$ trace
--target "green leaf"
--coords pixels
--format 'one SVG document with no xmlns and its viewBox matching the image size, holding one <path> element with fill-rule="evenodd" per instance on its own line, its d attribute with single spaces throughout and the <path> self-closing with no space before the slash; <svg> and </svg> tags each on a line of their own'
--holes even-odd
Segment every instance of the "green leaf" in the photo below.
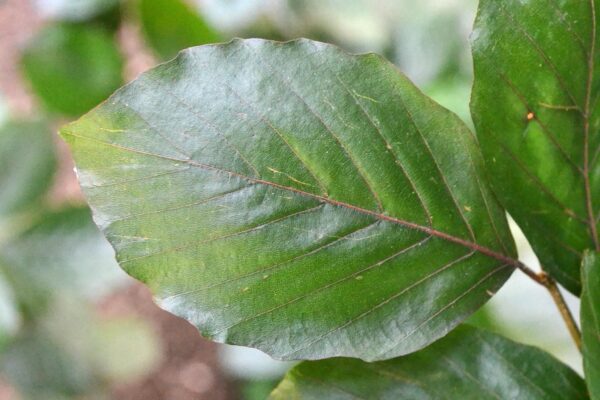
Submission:
<svg viewBox="0 0 600 400">
<path fill-rule="evenodd" d="M 77 116 L 89 110 L 107 97 L 121 85 L 123 61 L 114 39 L 103 29 L 63 23 L 49 26 L 41 31 L 30 43 L 23 53 L 22 64 L 24 72 L 35 92 L 50 111 L 72 116 Z"/>
<path fill-rule="evenodd" d="M 600 259 L 597 252 L 586 252 L 583 259 L 582 270 L 582 283 L 583 287 L 581 301 L 581 321 L 583 348 L 583 357 L 586 379 L 592 400 L 600 400 Z"/>
<path fill-rule="evenodd" d="M 542 399 L 588 399 L 585 383 L 575 372 L 548 354 L 536 348 L 519 344 L 484 330 L 462 326 L 428 348 L 411 355 L 383 362 L 369 363 L 351 359 L 334 359 L 312 362 L 303 362 L 290 371 L 280 385 L 271 395 L 270 400 L 289 399 L 315 400 L 394 399 L 409 399 L 413 400 L 430 399 L 466 400 L 503 399 L 535 400 Z"/>
<path fill-rule="evenodd" d="M 458 117 L 428 99 L 388 62 L 375 55 L 352 56 L 332 46 L 306 40 L 281 44 L 259 40 L 237 40 L 228 44 L 193 48 L 140 77 L 62 133 L 73 151 L 82 187 L 94 211 L 95 220 L 114 247 L 121 267 L 152 288 L 162 307 L 193 322 L 205 336 L 217 341 L 256 347 L 279 359 L 313 359 L 340 355 L 375 360 L 413 352 L 438 339 L 480 307 L 510 276 L 515 252 L 504 215 L 487 188 L 475 139 Z"/>
<path fill-rule="evenodd" d="M 26 210 L 39 202 L 50 186 L 55 170 L 56 160 L 52 136 L 47 127 L 39 122 L 11 122 L 0 128 L 0 223 L 14 213 Z M 0 233 L 0 237 L 5 235 Z"/>
<path fill-rule="evenodd" d="M 525 233 L 544 267 L 565 287 L 577 295 L 581 289 L 579 270 L 583 249 L 596 247 L 594 238 L 600 209 L 600 136 L 598 128 L 600 121 L 600 106 L 596 101 L 600 93 L 597 80 L 598 64 L 595 1 L 515 0 L 481 0 L 472 38 L 475 78 L 471 106 L 472 115 L 496 194 Z"/>
<path fill-rule="evenodd" d="M 180 0 L 139 0 L 139 15 L 145 37 L 150 45 L 162 59 L 169 59 L 173 57 L 181 50 L 188 47 L 220 41 L 220 37 L 203 19 L 196 11 L 191 9 L 186 3 Z"/>
</svg>

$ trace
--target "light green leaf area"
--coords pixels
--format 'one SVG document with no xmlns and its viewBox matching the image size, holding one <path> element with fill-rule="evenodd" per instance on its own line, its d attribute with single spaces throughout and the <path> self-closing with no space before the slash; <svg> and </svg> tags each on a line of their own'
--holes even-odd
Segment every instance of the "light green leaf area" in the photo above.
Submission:
<svg viewBox="0 0 600 400">
<path fill-rule="evenodd" d="M 88 26 L 63 23 L 48 26 L 35 36 L 24 51 L 22 59 L 22 65 L 24 73 L 35 93 L 49 111 L 70 116 L 78 116 L 89 110 L 106 98 L 122 84 L 122 74 L 123 60 L 115 41 L 108 31 Z"/>
<path fill-rule="evenodd" d="M 0 128 L 0 225 L 13 214 L 24 211 L 39 204 L 42 197 L 50 187 L 55 170 L 56 163 L 54 146 L 51 134 L 46 126 L 39 122 L 10 122 Z M 6 226 L 0 234 L 0 238 L 8 234 Z"/>
<path fill-rule="evenodd" d="M 471 106 L 472 116 L 497 196 L 525 233 L 546 270 L 568 289 L 577 295 L 581 291 L 580 268 L 583 249 L 598 247 L 597 228 L 600 210 L 600 143 L 599 62 L 596 1 L 520 0 L 481 0 L 472 38 L 475 78 Z"/>
<path fill-rule="evenodd" d="M 458 117 L 428 99 L 392 65 L 377 55 L 352 56 L 332 46 L 306 40 L 282 44 L 258 40 L 237 40 L 228 44 L 193 48 L 181 53 L 175 60 L 155 68 L 115 94 L 101 106 L 61 131 L 76 160 L 80 182 L 93 210 L 95 220 L 116 250 L 120 266 L 152 289 L 162 307 L 190 321 L 212 340 L 258 348 L 279 359 L 315 359 L 340 355 L 375 360 L 413 352 L 443 336 L 488 300 L 511 275 L 515 252 L 504 214 L 488 190 L 476 141 Z"/>
<path fill-rule="evenodd" d="M 582 270 L 582 279 L 583 289 L 581 299 L 581 308 L 580 312 L 582 335 L 584 368 L 585 372 L 586 380 L 592 399 L 596 400 L 600 399 L 600 259 L 597 252 L 586 252 L 583 259 Z"/>
<path fill-rule="evenodd" d="M 181 0 L 138 0 L 139 10 L 138 10 L 143 32 L 149 44 L 162 59 L 169 59 L 175 56 L 179 51 L 192 46 L 217 42 L 221 40 L 220 35 L 207 24 L 197 11 Z"/>
<path fill-rule="evenodd" d="M 519 344 L 484 330 L 462 326 L 428 348 L 407 356 L 391 360 L 369 364 L 358 360 L 341 358 L 301 363 L 290 371 L 271 396 L 269 400 L 354 400 L 358 399 L 373 400 L 400 399 L 423 400 L 453 400 L 457 399 L 488 400 L 512 399 L 527 400 L 539 400 L 588 399 L 585 383 L 575 372 L 546 353 L 536 348 Z"/>
</svg>

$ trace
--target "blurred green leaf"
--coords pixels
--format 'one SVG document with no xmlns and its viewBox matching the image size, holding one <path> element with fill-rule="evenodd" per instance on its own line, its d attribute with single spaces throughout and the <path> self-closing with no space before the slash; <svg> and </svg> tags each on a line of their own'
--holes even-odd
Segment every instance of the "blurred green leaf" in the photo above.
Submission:
<svg viewBox="0 0 600 400">
<path fill-rule="evenodd" d="M 173 58 L 181 50 L 193 46 L 217 42 L 221 40 L 217 32 L 212 29 L 196 11 L 192 9 L 184 2 L 180 0 L 139 0 L 139 13 L 144 34 L 149 44 L 163 60 Z"/>
<path fill-rule="evenodd" d="M 462 326 L 431 346 L 416 353 L 396 359 L 369 364 L 359 360 L 338 358 L 312 362 L 303 362 L 291 370 L 271 396 L 271 400 L 301 399 L 306 400 L 351 400 L 355 399 L 384 400 L 409 399 L 413 400 L 428 399 L 492 400 L 505 399 L 536 400 L 588 399 L 585 383 L 575 372 L 545 352 L 533 347 L 521 345 L 494 334 L 472 327 Z"/>
<path fill-rule="evenodd" d="M 51 311 L 28 323 L 19 338 L 10 344 L 0 360 L 0 370 L 9 380 L 16 387 L 29 398 L 40 399 L 100 395 L 106 392 L 112 384 L 124 382 L 139 377 L 150 370 L 158 359 L 158 342 L 150 329 L 143 321 L 127 318 L 107 321 L 97 318 L 87 304 L 76 299 L 57 293 L 52 304 Z"/>
<path fill-rule="evenodd" d="M 583 289 L 581 299 L 581 308 L 580 312 L 583 344 L 583 348 L 584 368 L 588 387 L 593 400 L 600 400 L 600 255 L 595 252 L 585 252 L 582 267 L 582 281 Z"/>
<path fill-rule="evenodd" d="M 0 359 L 0 371 L 6 379 L 24 395 L 26 399 L 47 399 L 70 398 L 88 393 L 98 385 L 85 364 L 73 358 L 57 346 L 54 341 L 36 328 L 28 327 L 27 331 L 9 346 Z"/>
<path fill-rule="evenodd" d="M 55 172 L 56 162 L 55 150 L 51 133 L 45 125 L 40 122 L 11 122 L 0 128 L 0 231 L 0 236 L 5 237 L 9 228 L 1 226 L 4 220 L 8 219 L 11 214 L 23 211 L 35 205 L 39 205 L 40 200 L 52 183 L 52 178 Z"/>
<path fill-rule="evenodd" d="M 43 310 L 47 301 L 56 293 L 68 293 L 89 298 L 97 298 L 109 291 L 125 277 L 115 261 L 113 251 L 92 221 L 89 210 L 85 208 L 70 208 L 59 212 L 47 213 L 40 217 L 40 221 L 20 236 L 13 239 L 0 248 L 0 252 L 6 264 L 6 268 L 20 302 L 25 304 L 34 314 L 40 306 Z"/>
<path fill-rule="evenodd" d="M 155 336 L 144 321 L 132 318 L 118 318 L 107 320 L 96 317 L 91 307 L 76 297 L 57 295 L 53 298 L 52 311 L 38 320 L 38 324 L 44 330 L 44 334 L 52 339 L 57 346 L 73 358 L 81 361 L 95 374 L 101 377 L 103 381 L 110 381 L 114 383 L 124 382 L 138 378 L 157 362 L 160 346 Z"/>
<path fill-rule="evenodd" d="M 63 23 L 46 27 L 32 40 L 24 51 L 22 61 L 24 73 L 35 92 L 50 111 L 72 116 L 77 116 L 91 109 L 107 97 L 122 84 L 123 60 L 113 37 L 103 29 Z"/>
</svg>

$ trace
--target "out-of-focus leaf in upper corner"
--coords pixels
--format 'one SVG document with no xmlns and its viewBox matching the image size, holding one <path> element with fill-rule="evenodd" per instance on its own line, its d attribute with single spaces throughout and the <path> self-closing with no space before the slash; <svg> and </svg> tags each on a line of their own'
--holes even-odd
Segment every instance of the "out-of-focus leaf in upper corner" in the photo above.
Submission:
<svg viewBox="0 0 600 400">
<path fill-rule="evenodd" d="M 193 46 L 222 41 L 220 35 L 209 26 L 200 15 L 181 0 L 139 0 L 139 15 L 144 35 L 148 43 L 162 59 L 169 59 L 173 57 L 181 50 Z"/>
<path fill-rule="evenodd" d="M 12 122 L 0 127 L 0 226 L 4 225 L 2 221 L 8 219 L 9 215 L 23 211 L 38 203 L 51 184 L 56 164 L 56 158 L 51 134 L 46 126 L 39 122 Z M 7 228 L 3 228 L 0 237 L 5 236 Z"/>
<path fill-rule="evenodd" d="M 23 71 L 33 90 L 49 111 L 70 116 L 77 116 L 91 109 L 102 101 L 121 85 L 123 60 L 113 36 L 103 29 L 89 26 L 62 23 L 49 26 L 41 31 L 30 43 L 24 51 L 22 62 Z"/>
<path fill-rule="evenodd" d="M 43 215 L 37 223 L 21 235 L 7 242 L 0 248 L 0 252 L 7 266 L 6 270 L 11 279 L 20 302 L 31 311 L 38 311 L 40 307 L 44 308 L 54 293 L 70 294 L 90 299 L 100 298 L 124 280 L 125 276 L 116 263 L 112 249 L 93 223 L 88 208 L 70 208 L 64 210 Z"/>
</svg>

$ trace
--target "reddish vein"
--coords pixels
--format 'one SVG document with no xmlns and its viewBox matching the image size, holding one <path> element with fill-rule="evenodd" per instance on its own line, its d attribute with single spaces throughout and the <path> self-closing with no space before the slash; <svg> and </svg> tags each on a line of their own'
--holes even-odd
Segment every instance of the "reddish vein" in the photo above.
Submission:
<svg viewBox="0 0 600 400">
<path fill-rule="evenodd" d="M 68 135 L 82 139 L 94 141 L 108 146 L 135 153 L 176 162 L 186 163 L 193 166 L 207 170 L 223 173 L 240 178 L 249 182 L 270 186 L 282 190 L 294 193 L 302 196 L 309 197 L 328 204 L 341 207 L 385 221 L 400 225 L 412 229 L 417 230 L 476 251 L 480 253 L 503 262 L 519 269 L 535 281 L 543 285 L 543 283 L 537 274 L 519 261 L 506 255 L 472 242 L 429 227 L 420 225 L 412 222 L 403 220 L 378 212 L 366 209 L 350 204 L 316 194 L 304 191 L 296 188 L 257 178 L 249 177 L 242 174 L 192 160 L 188 159 L 181 159 L 153 153 L 131 148 L 85 136 L 77 135 L 71 132 L 63 131 L 63 134 Z"/>
</svg>

